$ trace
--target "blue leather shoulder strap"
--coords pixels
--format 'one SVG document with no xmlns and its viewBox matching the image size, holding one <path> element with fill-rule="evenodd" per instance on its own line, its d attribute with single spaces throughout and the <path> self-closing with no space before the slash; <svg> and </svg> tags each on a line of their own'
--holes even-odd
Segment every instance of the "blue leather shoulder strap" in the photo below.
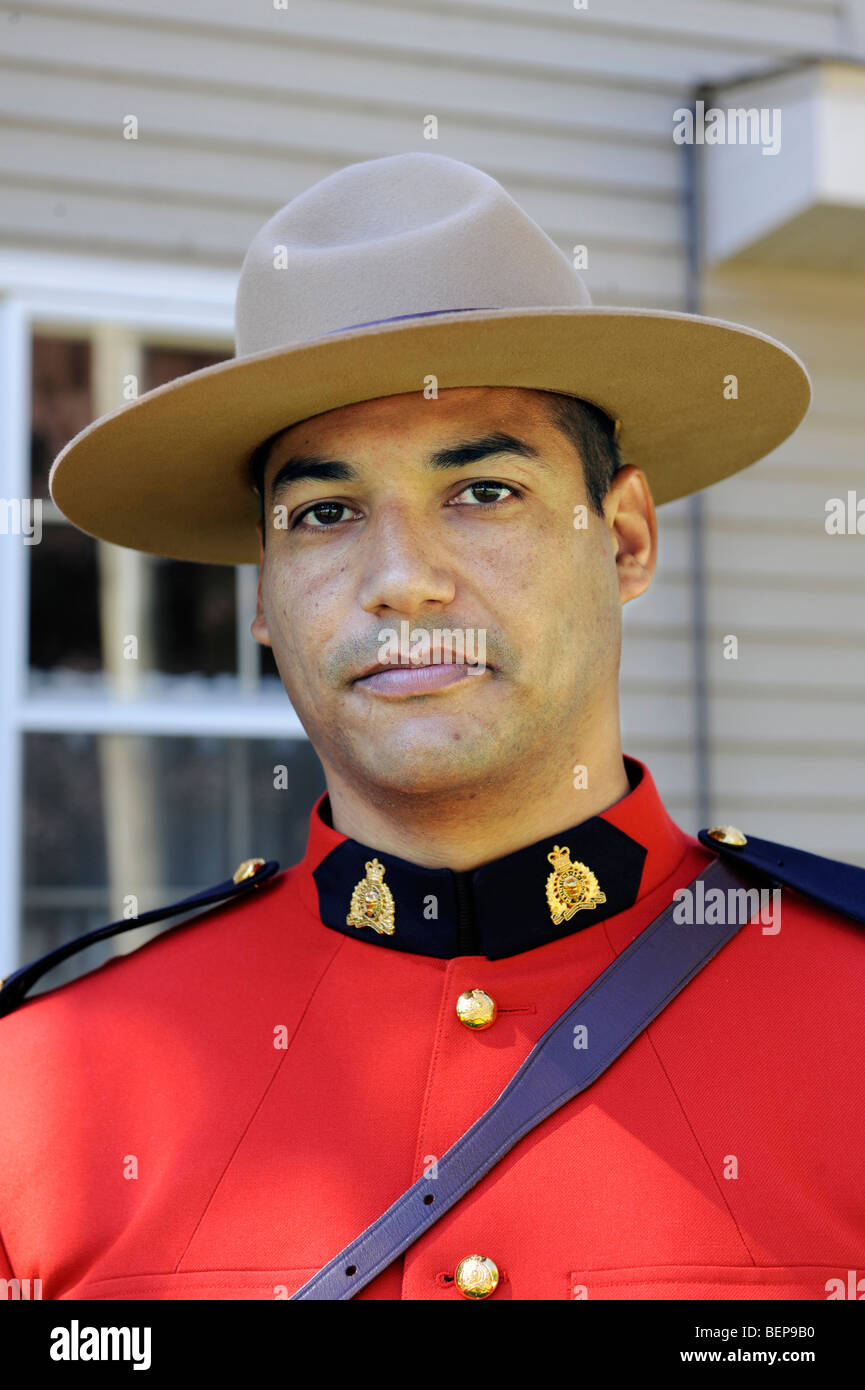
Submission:
<svg viewBox="0 0 865 1390">
<path fill-rule="evenodd" d="M 865 925 L 865 869 L 805 851 L 748 835 L 745 844 L 741 846 L 727 844 L 716 839 L 707 830 L 701 830 L 698 837 L 703 845 L 719 854 L 730 863 L 735 863 L 800 892 L 826 907 Z"/>
<path fill-rule="evenodd" d="M 156 922 L 179 913 L 211 905 L 226 900 L 241 897 L 276 873 L 279 868 L 279 861 L 250 860 L 241 865 L 233 877 L 167 906 L 145 912 L 133 918 L 125 918 L 89 932 L 62 945 L 34 961 L 19 968 L 4 979 L 0 988 L 0 1018 L 10 1014 L 22 1004 L 28 991 L 34 983 L 50 970 L 74 954 L 97 942 L 129 930 Z"/>
<path fill-rule="evenodd" d="M 358 1237 L 291 1297 L 295 1300 L 349 1300 L 403 1252 L 464 1196 L 523 1136 L 569 1100 L 594 1082 L 752 915 L 751 909 L 723 925 L 677 924 L 677 901 L 667 907 L 542 1036 L 496 1101 L 437 1162 L 436 1177 L 422 1176 Z M 699 875 L 705 889 L 738 890 L 753 885 L 754 876 L 717 858 Z"/>
</svg>

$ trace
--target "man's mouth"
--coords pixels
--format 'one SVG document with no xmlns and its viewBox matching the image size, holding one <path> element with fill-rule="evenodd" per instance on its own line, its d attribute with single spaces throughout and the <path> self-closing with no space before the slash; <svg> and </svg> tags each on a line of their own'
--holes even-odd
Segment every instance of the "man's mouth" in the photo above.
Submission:
<svg viewBox="0 0 865 1390">
<path fill-rule="evenodd" d="M 446 662 L 403 666 L 378 664 L 352 682 L 355 687 L 386 694 L 401 695 L 420 694 L 441 689 L 467 679 L 479 681 L 485 669 L 492 669 L 485 666 L 472 666 L 464 662 Z"/>
</svg>

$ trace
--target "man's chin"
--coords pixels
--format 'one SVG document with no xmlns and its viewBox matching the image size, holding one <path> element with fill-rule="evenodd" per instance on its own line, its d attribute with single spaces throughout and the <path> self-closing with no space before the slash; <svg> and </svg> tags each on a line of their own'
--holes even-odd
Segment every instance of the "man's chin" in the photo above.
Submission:
<svg viewBox="0 0 865 1390">
<path fill-rule="evenodd" d="M 476 718 L 428 714 L 422 718 L 402 705 L 385 711 L 377 718 L 371 715 L 362 727 L 343 725 L 341 732 L 341 764 L 352 767 L 352 777 L 395 792 L 419 795 L 452 792 L 458 788 L 468 788 L 501 772 L 502 750 L 493 730 L 483 727 Z"/>
</svg>

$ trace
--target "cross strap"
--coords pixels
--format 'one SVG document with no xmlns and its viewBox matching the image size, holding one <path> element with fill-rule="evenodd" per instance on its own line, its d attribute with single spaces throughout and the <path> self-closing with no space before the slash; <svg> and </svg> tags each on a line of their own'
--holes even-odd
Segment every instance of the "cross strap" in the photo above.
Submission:
<svg viewBox="0 0 865 1390">
<path fill-rule="evenodd" d="M 407 1249 L 467 1193 L 525 1135 L 574 1096 L 590 1086 L 740 928 L 754 915 L 753 910 L 722 914 L 735 919 L 722 925 L 680 924 L 675 919 L 678 904 L 675 900 L 644 930 L 542 1036 L 498 1098 L 437 1162 L 437 1177 L 421 1176 L 370 1226 L 291 1297 L 295 1300 L 349 1300 Z M 718 858 L 697 875 L 707 893 L 714 888 L 726 893 L 755 886 L 756 873 Z"/>
</svg>

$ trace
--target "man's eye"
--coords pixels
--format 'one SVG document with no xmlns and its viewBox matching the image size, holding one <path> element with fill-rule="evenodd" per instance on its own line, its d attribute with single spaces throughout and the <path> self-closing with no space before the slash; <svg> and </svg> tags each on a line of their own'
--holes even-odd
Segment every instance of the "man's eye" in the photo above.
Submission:
<svg viewBox="0 0 865 1390">
<path fill-rule="evenodd" d="M 299 514 L 292 526 L 293 530 L 302 523 L 313 529 L 327 529 L 327 526 L 340 520 L 339 513 L 350 510 L 347 505 L 335 502 L 322 502 L 313 505 Z M 308 520 L 314 516 L 315 521 Z"/>
<path fill-rule="evenodd" d="M 468 485 L 454 500 L 455 502 L 467 494 L 508 492 L 517 497 L 522 495 L 519 490 L 510 485 L 501 484 L 493 480 L 482 480 Z M 485 496 L 468 503 L 458 502 L 457 505 L 472 505 L 482 507 L 495 505 L 504 499 L 497 497 Z"/>
<path fill-rule="evenodd" d="M 313 504 L 298 515 L 292 524 L 292 528 L 327 529 L 345 519 L 339 515 L 352 510 L 348 505 L 332 501 L 326 501 Z M 520 498 L 521 492 L 511 485 L 502 484 L 492 480 L 481 480 L 467 485 L 454 501 L 472 494 L 473 500 L 468 502 L 458 501 L 458 505 L 468 505 L 477 508 L 495 507 L 505 498 L 489 495 L 508 493 Z"/>
</svg>

